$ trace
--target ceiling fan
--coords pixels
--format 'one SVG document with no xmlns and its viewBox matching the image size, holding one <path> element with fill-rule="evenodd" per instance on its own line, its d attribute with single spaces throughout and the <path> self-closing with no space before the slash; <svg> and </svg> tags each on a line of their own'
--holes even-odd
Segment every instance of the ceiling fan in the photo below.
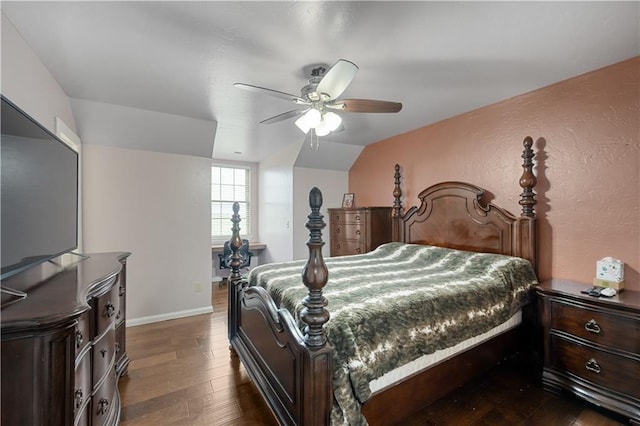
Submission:
<svg viewBox="0 0 640 426">
<path fill-rule="evenodd" d="M 275 97 L 293 102 L 301 107 L 269 118 L 259 122 L 263 124 L 271 124 L 299 116 L 295 123 L 306 135 L 311 130 L 318 136 L 324 136 L 333 131 L 341 130 L 342 119 L 335 111 L 339 111 L 355 113 L 396 113 L 402 109 L 402 103 L 367 99 L 337 99 L 346 90 L 358 71 L 358 66 L 347 60 L 341 59 L 328 69 L 325 65 L 315 65 L 309 68 L 310 72 L 309 83 L 302 87 L 300 96 L 244 83 L 234 83 L 235 87 Z"/>
</svg>

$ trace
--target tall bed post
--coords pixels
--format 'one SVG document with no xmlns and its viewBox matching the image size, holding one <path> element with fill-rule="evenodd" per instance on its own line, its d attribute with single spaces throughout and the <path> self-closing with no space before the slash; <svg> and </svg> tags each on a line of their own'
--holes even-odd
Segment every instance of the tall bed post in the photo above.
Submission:
<svg viewBox="0 0 640 426">
<path fill-rule="evenodd" d="M 398 242 L 403 241 L 402 230 L 403 230 L 401 218 L 402 216 L 402 204 L 401 197 L 402 197 L 400 168 L 399 164 L 395 164 L 394 181 L 395 184 L 393 194 L 394 198 L 394 202 L 392 210 L 392 241 Z"/>
<path fill-rule="evenodd" d="M 227 279 L 228 287 L 228 336 L 230 341 L 236 333 L 238 329 L 237 316 L 232 314 L 236 311 L 239 298 L 239 293 L 242 286 L 242 282 L 240 268 L 243 262 L 242 256 L 239 252 L 243 243 L 240 234 L 240 228 L 239 224 L 241 220 L 239 213 L 239 203 L 235 201 L 232 207 L 233 213 L 231 220 L 232 224 L 232 234 L 229 245 L 232 252 L 230 265 L 231 271 Z"/>
<path fill-rule="evenodd" d="M 537 269 L 536 213 L 534 209 L 536 204 L 534 188 L 537 183 L 537 179 L 533 171 L 533 163 L 534 153 L 532 149 L 533 139 L 528 135 L 523 141 L 524 150 L 521 156 L 524 160 L 522 165 L 523 171 L 519 181 L 519 184 L 523 191 L 520 195 L 519 203 L 522 208 L 521 215 L 518 221 L 516 240 L 519 251 L 517 255 L 530 261 L 536 271 Z"/>
<path fill-rule="evenodd" d="M 309 205 L 311 210 L 306 226 L 309 231 L 309 239 L 306 243 L 309 249 L 309 256 L 302 273 L 303 284 L 309 289 L 308 295 L 303 301 L 304 308 L 301 313 L 301 319 L 306 324 L 304 342 L 309 351 L 304 354 L 303 362 L 308 365 L 303 368 L 304 373 L 302 402 L 303 401 L 302 425 L 328 425 L 330 421 L 330 415 L 333 398 L 332 373 L 332 348 L 327 341 L 326 332 L 324 326 L 329 319 L 329 312 L 326 308 L 328 302 L 321 292 L 328 280 L 328 271 L 322 255 L 322 248 L 325 244 L 322 240 L 322 230 L 326 225 L 320 212 L 323 200 L 321 191 L 314 186 L 309 193 Z"/>
</svg>

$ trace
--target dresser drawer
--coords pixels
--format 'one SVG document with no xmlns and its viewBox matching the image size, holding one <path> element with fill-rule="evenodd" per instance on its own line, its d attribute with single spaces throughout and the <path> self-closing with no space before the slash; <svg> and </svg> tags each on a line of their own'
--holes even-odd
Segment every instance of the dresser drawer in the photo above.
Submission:
<svg viewBox="0 0 640 426">
<path fill-rule="evenodd" d="M 126 331 L 125 324 L 122 324 L 116 327 L 116 341 L 115 345 L 116 359 L 119 360 L 123 356 L 126 351 Z"/>
<path fill-rule="evenodd" d="M 365 221 L 365 217 L 366 213 L 363 211 L 358 210 L 350 211 L 345 210 L 332 212 L 331 213 L 330 219 L 332 223 L 362 223 Z"/>
<path fill-rule="evenodd" d="M 79 413 L 84 409 L 91 397 L 93 391 L 92 387 L 91 364 L 91 351 L 86 351 L 80 359 L 76 362 L 75 373 L 75 384 L 73 400 L 73 410 L 75 418 L 79 417 Z"/>
<path fill-rule="evenodd" d="M 121 324 L 125 321 L 126 303 L 126 284 L 124 275 L 120 274 L 119 280 L 117 286 L 118 290 L 119 302 L 119 306 L 118 313 L 116 319 L 117 324 Z"/>
<path fill-rule="evenodd" d="M 334 256 L 361 254 L 366 252 L 365 247 L 363 242 L 357 240 L 331 239 L 331 255 Z"/>
<path fill-rule="evenodd" d="M 100 335 L 104 330 L 110 327 L 113 322 L 114 322 L 119 310 L 119 286 L 115 285 L 106 293 L 96 298 L 94 302 L 96 331 L 96 335 Z"/>
<path fill-rule="evenodd" d="M 83 405 L 80 412 L 75 415 L 74 424 L 74 426 L 89 426 L 90 424 L 90 409 L 91 405 L 90 400 L 88 403 Z"/>
<path fill-rule="evenodd" d="M 117 393 L 116 376 L 114 371 L 108 377 L 96 391 L 93 397 L 91 410 L 92 414 L 92 425 L 113 425 L 118 416 L 119 402 Z"/>
<path fill-rule="evenodd" d="M 561 303 L 554 302 L 550 305 L 552 310 L 551 321 L 551 329 L 560 330 L 604 346 L 612 347 L 640 355 L 640 329 L 637 320 L 614 314 L 574 306 Z"/>
<path fill-rule="evenodd" d="M 366 231 L 366 227 L 358 223 L 338 223 L 336 224 L 332 224 L 331 229 L 331 238 L 359 239 L 365 237 Z"/>
<path fill-rule="evenodd" d="M 103 335 L 94 343 L 93 352 L 93 378 L 94 386 L 98 386 L 106 371 L 113 369 L 113 364 L 115 361 L 115 327 L 110 327 L 107 332 Z M 115 374 L 115 370 L 111 371 L 108 372 L 113 375 Z"/>
<path fill-rule="evenodd" d="M 640 387 L 637 380 L 640 376 L 640 361 L 617 355 L 588 346 L 579 344 L 552 334 L 551 339 L 551 353 L 550 366 L 570 373 L 596 384 L 621 393 L 640 399 Z"/>
<path fill-rule="evenodd" d="M 81 354 L 86 346 L 89 345 L 92 337 L 90 333 L 90 316 L 89 318 L 90 311 L 87 311 L 80 316 L 77 323 L 74 336 L 75 342 L 75 351 L 76 355 Z"/>
</svg>

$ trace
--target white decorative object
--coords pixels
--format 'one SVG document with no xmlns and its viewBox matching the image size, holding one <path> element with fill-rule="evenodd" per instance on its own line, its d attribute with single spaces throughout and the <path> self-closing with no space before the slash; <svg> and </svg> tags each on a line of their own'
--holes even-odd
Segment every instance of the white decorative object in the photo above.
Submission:
<svg viewBox="0 0 640 426">
<path fill-rule="evenodd" d="M 624 263 L 620 260 L 610 257 L 606 257 L 598 261 L 597 260 L 596 274 L 596 278 L 603 280 L 614 281 L 624 281 Z"/>
</svg>

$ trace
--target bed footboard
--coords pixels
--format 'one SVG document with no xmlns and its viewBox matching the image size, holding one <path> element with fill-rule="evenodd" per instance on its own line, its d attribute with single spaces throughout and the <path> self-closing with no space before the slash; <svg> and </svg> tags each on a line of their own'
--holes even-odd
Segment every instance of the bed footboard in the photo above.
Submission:
<svg viewBox="0 0 640 426">
<path fill-rule="evenodd" d="M 309 197 L 311 213 L 306 227 L 311 231 L 308 243 L 310 257 L 302 273 L 303 282 L 310 290 L 303 303 L 305 307 L 302 313 L 302 320 L 307 324 L 303 334 L 288 311 L 278 308 L 267 291 L 259 287 L 249 287 L 247 282 L 240 276 L 239 268 L 242 262 L 239 252 L 241 245 L 238 208 L 237 202 L 233 207 L 231 248 L 232 252 L 228 292 L 228 335 L 232 349 L 236 352 L 251 378 L 281 425 L 329 425 L 332 402 L 332 371 L 331 348 L 327 342 L 324 325 L 330 317 L 326 308 L 327 302 L 321 292 L 327 281 L 327 269 L 321 254 L 322 243 L 321 232 L 325 225 L 319 212 L 322 202 L 322 196 L 318 188 L 313 188 Z"/>
</svg>

